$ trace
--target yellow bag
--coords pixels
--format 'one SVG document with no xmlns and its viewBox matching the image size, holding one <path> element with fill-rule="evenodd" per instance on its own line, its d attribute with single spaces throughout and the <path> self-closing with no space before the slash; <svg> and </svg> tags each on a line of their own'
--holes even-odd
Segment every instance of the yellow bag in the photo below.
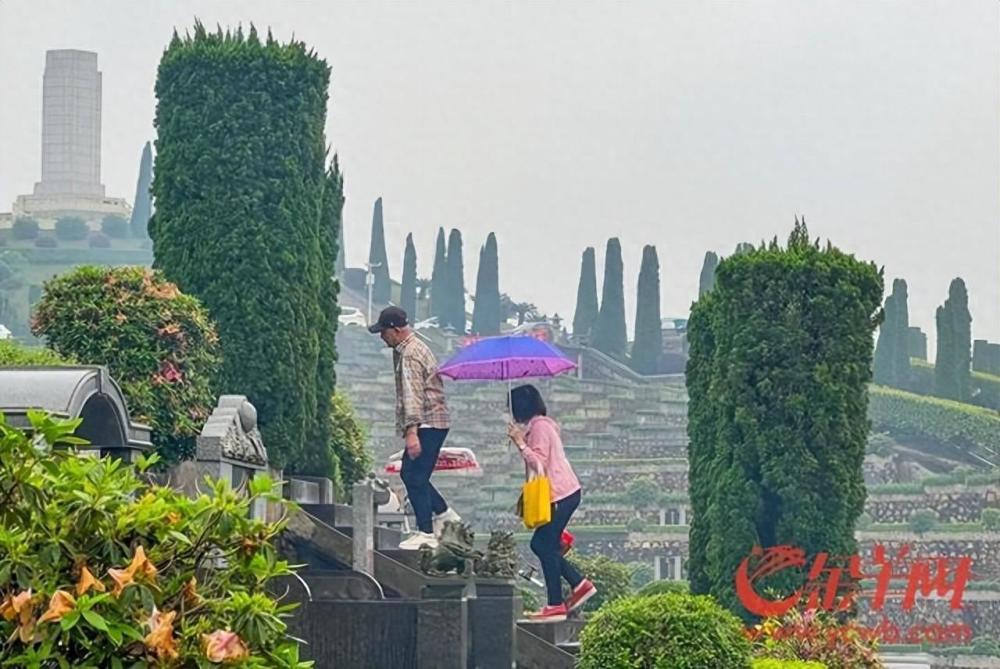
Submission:
<svg viewBox="0 0 1000 669">
<path fill-rule="evenodd" d="M 534 473 L 523 486 L 521 500 L 522 517 L 525 525 L 529 530 L 545 525 L 551 521 L 551 490 L 549 478 L 542 473 Z"/>
</svg>

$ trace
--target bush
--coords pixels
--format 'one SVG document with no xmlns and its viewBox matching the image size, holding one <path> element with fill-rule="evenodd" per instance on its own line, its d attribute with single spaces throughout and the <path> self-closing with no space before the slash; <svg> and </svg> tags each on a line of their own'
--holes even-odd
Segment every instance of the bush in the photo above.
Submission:
<svg viewBox="0 0 1000 669">
<path fill-rule="evenodd" d="M 580 635 L 581 647 L 579 668 L 584 669 L 647 669 L 699 669 L 705 667 L 716 669 L 747 669 L 750 665 L 750 642 L 745 638 L 740 621 L 709 597 L 673 594 L 645 597 L 630 597 L 610 603 L 593 615 Z"/>
<path fill-rule="evenodd" d="M 0 510 L 0 636 L 9 642 L 2 651 L 6 666 L 37 667 L 213 666 L 224 659 L 247 666 L 305 668 L 310 664 L 299 662 L 297 645 L 286 637 L 283 617 L 291 608 L 280 606 L 265 590 L 272 579 L 292 573 L 271 544 L 283 526 L 250 519 L 249 512 L 255 500 L 282 503 L 265 477 L 250 484 L 247 496 L 232 490 L 226 481 L 217 482 L 195 500 L 167 488 L 145 483 L 139 475 L 157 458 L 139 462 L 138 470 L 107 458 L 80 457 L 72 450 L 52 446 L 82 442 L 71 436 L 80 420 L 57 422 L 38 412 L 29 414 L 33 436 L 9 426 L 0 416 L 0 485 L 5 501 Z"/>
<path fill-rule="evenodd" d="M 996 531 L 1000 530 L 1000 509 L 992 508 L 988 508 L 983 510 L 981 517 L 981 522 L 985 530 Z"/>
<path fill-rule="evenodd" d="M 769 658 L 759 658 L 752 661 L 751 669 L 827 669 L 826 665 L 818 662 L 794 660 L 784 660 Z"/>
<path fill-rule="evenodd" d="M 643 597 L 665 594 L 690 594 L 688 581 L 657 580 L 649 583 L 643 587 L 638 591 L 637 595 Z"/>
<path fill-rule="evenodd" d="M 640 533 L 645 531 L 646 527 L 646 522 L 642 518 L 638 517 L 634 517 L 628 521 L 626 526 L 629 532 L 633 532 Z"/>
<path fill-rule="evenodd" d="M 934 529 L 938 522 L 938 517 L 935 511 L 928 509 L 922 509 L 913 512 L 908 520 L 907 524 L 910 530 L 918 534 L 923 534 Z"/>
<path fill-rule="evenodd" d="M 90 231 L 88 225 L 83 219 L 76 217 L 64 217 L 57 220 L 55 226 L 55 234 L 58 239 L 66 241 L 77 241 L 86 239 Z"/>
<path fill-rule="evenodd" d="M 605 603 L 629 596 L 632 592 L 631 585 L 631 574 L 628 567 L 603 555 L 585 556 L 579 555 L 574 552 L 567 558 L 586 578 L 592 581 L 597 589 L 597 594 L 590 598 L 584 606 L 584 611 L 596 611 Z"/>
<path fill-rule="evenodd" d="M 56 238 L 49 236 L 40 236 L 35 238 L 34 242 L 34 246 L 38 248 L 56 248 L 58 245 Z"/>
<path fill-rule="evenodd" d="M 39 225 L 37 221 L 31 218 L 23 217 L 15 220 L 12 226 L 12 230 L 11 234 L 13 239 L 18 240 L 26 240 L 35 239 L 39 233 Z"/>
<path fill-rule="evenodd" d="M 165 281 L 158 272 L 136 267 L 102 268 L 83 266 L 47 282 L 33 318 L 32 329 L 35 334 L 46 338 L 49 346 L 60 355 L 69 356 L 83 363 L 106 365 L 123 390 L 134 418 L 151 426 L 153 443 L 164 457 L 170 460 L 193 456 L 196 437 L 215 405 L 214 383 L 219 361 L 216 332 L 203 307 L 194 298 L 181 294 L 174 284 Z"/>
<path fill-rule="evenodd" d="M 21 345 L 11 340 L 0 340 L 0 367 L 31 366 L 40 366 L 66 364 L 65 360 L 49 349 L 41 348 L 32 348 Z"/>
<path fill-rule="evenodd" d="M 635 477 L 629 484 L 626 493 L 626 499 L 638 509 L 644 509 L 655 505 L 659 499 L 660 493 L 660 487 L 652 477 L 648 476 Z"/>
<path fill-rule="evenodd" d="M 117 215 L 108 215 L 103 218 L 101 225 L 101 231 L 106 235 L 111 238 L 119 239 L 127 237 L 129 233 L 129 222 L 124 218 Z"/>
<path fill-rule="evenodd" d="M 629 565 L 629 569 L 631 574 L 631 586 L 633 590 L 638 590 L 653 582 L 654 576 L 654 569 L 652 565 L 644 562 L 634 562 Z"/>
<path fill-rule="evenodd" d="M 522 600 L 522 611 L 538 611 L 541 607 L 541 598 L 538 593 L 531 589 L 530 588 L 518 585 L 518 590 Z"/>
<path fill-rule="evenodd" d="M 877 642 L 873 635 L 853 621 L 842 623 L 832 615 L 809 610 L 804 613 L 794 609 L 782 618 L 769 618 L 747 632 L 754 643 L 754 656 L 761 658 L 788 660 L 804 660 L 820 662 L 829 669 L 882 669 L 883 665 L 878 656 Z"/>
<path fill-rule="evenodd" d="M 88 239 L 88 244 L 90 248 L 110 248 L 111 244 L 110 238 L 105 234 L 101 232 L 93 232 Z"/>
<path fill-rule="evenodd" d="M 353 483 L 364 479 L 372 469 L 373 457 L 370 451 L 366 449 L 366 435 L 363 425 L 357 420 L 352 406 L 345 394 L 336 391 L 333 396 L 331 404 L 330 427 L 330 447 L 332 454 L 333 470 L 330 477 L 336 484 L 342 499 L 348 498 Z"/>
</svg>

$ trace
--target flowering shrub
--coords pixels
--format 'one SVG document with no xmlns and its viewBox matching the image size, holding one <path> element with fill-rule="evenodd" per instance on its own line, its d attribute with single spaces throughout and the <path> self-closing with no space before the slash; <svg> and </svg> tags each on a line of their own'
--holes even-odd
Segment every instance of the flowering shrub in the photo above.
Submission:
<svg viewBox="0 0 1000 669">
<path fill-rule="evenodd" d="M 210 667 L 213 662 L 245 666 L 304 669 L 312 664 L 298 661 L 298 645 L 286 637 L 283 618 L 290 610 L 265 593 L 270 579 L 292 573 L 285 562 L 278 560 L 271 542 L 282 526 L 250 519 L 248 511 L 255 498 L 277 502 L 268 480 L 254 480 L 245 495 L 220 482 L 196 500 L 144 481 L 140 475 L 158 456 L 141 462 L 138 471 L 117 461 L 80 456 L 70 449 L 53 449 L 55 445 L 81 443 L 71 435 L 80 421 L 56 422 L 41 413 L 31 413 L 31 435 L 9 426 L 0 414 L 0 654 L 5 666 L 39 668 Z"/>
<path fill-rule="evenodd" d="M 195 438 L 215 405 L 213 385 L 220 363 L 216 331 L 205 310 L 195 298 L 181 294 L 175 285 L 164 280 L 159 273 L 142 267 L 99 268 L 86 266 L 77 268 L 46 283 L 44 293 L 33 316 L 32 329 L 35 334 L 46 338 L 48 346 L 61 355 L 73 358 L 81 364 L 106 364 L 126 396 L 132 417 L 151 426 L 153 442 L 162 456 L 169 460 L 193 456 Z"/>
<path fill-rule="evenodd" d="M 792 660 L 800 660 L 822 662 L 829 669 L 882 669 L 883 665 L 877 655 L 877 641 L 870 632 L 853 621 L 841 622 L 833 615 L 809 610 L 802 612 L 794 609 L 781 618 L 768 618 L 748 631 L 748 636 L 755 642 L 754 653 L 756 657 Z"/>
</svg>

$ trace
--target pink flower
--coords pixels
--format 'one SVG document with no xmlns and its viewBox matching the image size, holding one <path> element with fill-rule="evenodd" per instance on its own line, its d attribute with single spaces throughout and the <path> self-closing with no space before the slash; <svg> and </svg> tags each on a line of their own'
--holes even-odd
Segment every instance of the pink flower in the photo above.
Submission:
<svg viewBox="0 0 1000 669">
<path fill-rule="evenodd" d="M 168 361 L 162 361 L 160 367 L 160 376 L 167 382 L 171 383 L 175 382 L 179 382 L 184 378 L 182 374 L 172 362 Z"/>
</svg>

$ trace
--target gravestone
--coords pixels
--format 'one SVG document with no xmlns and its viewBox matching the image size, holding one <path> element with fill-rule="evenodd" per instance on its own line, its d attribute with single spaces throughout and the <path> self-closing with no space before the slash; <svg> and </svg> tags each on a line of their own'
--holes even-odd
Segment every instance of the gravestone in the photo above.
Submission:
<svg viewBox="0 0 1000 669">
<path fill-rule="evenodd" d="M 257 411 L 244 395 L 223 395 L 196 439 L 196 453 L 194 461 L 183 462 L 176 467 L 171 475 L 172 485 L 190 494 L 197 494 L 199 484 L 206 477 L 228 481 L 235 490 L 248 484 L 250 480 L 269 473 L 268 458 L 257 424 Z M 257 500 L 252 511 L 253 517 L 263 519 L 268 517 L 266 500 Z"/>
</svg>

